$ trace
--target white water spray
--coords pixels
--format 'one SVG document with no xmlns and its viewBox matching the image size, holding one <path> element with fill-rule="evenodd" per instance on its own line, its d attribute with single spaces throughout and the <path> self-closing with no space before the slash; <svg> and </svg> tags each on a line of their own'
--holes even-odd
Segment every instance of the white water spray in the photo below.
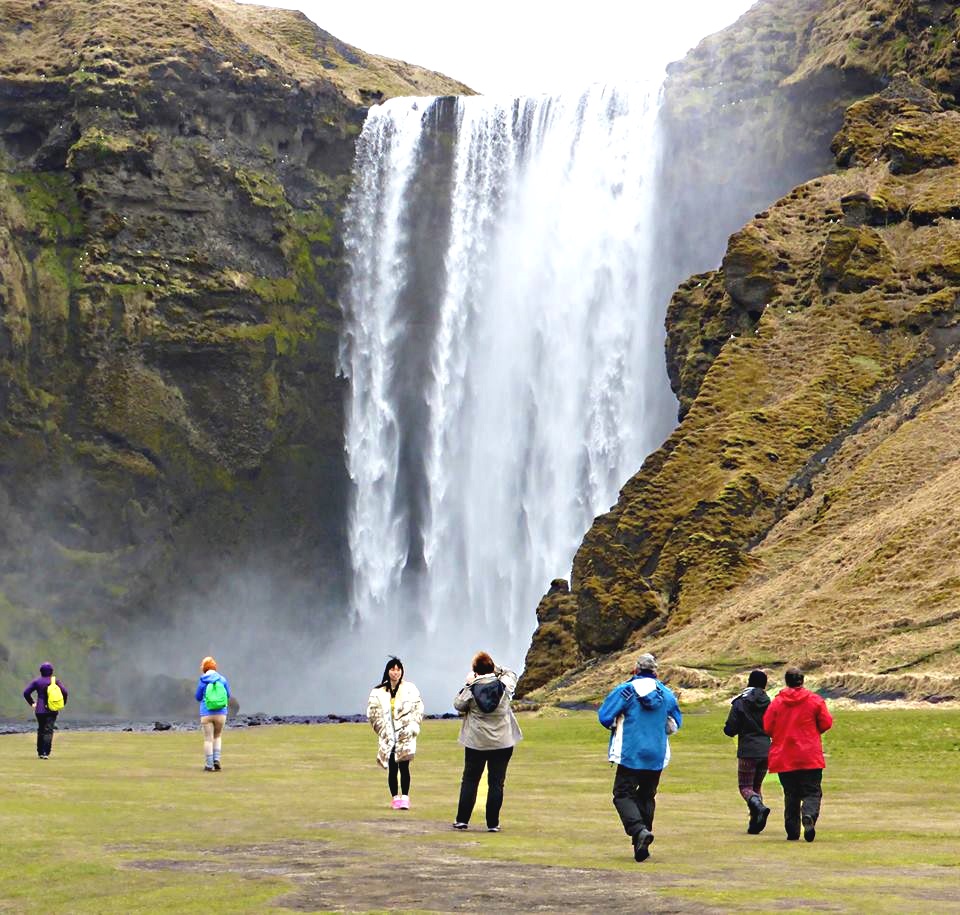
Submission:
<svg viewBox="0 0 960 915">
<path fill-rule="evenodd" d="M 355 635 L 369 649 L 372 669 L 388 651 L 401 654 L 413 679 L 447 684 L 433 704 L 443 706 L 474 651 L 482 648 L 519 670 L 536 623 L 534 608 L 553 577 L 568 575 L 574 552 L 594 517 L 615 502 L 617 491 L 668 432 L 675 408 L 664 373 L 662 303 L 650 301 L 654 199 L 656 85 L 629 89 L 594 87 L 580 96 L 534 98 L 505 103 L 481 97 L 453 100 L 395 99 L 371 110 L 359 143 L 345 238 L 352 279 L 344 297 L 346 318 L 340 368 L 350 383 L 346 436 L 348 467 L 355 486 L 349 523 Z"/>
</svg>

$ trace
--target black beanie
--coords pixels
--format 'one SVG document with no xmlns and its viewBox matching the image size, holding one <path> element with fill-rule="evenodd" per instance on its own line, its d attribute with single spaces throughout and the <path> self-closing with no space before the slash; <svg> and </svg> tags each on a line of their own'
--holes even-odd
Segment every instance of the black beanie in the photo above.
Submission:
<svg viewBox="0 0 960 915">
<path fill-rule="evenodd" d="M 765 672 L 759 669 L 755 669 L 750 672 L 748 680 L 748 687 L 765 688 L 768 682 L 768 678 Z"/>
</svg>

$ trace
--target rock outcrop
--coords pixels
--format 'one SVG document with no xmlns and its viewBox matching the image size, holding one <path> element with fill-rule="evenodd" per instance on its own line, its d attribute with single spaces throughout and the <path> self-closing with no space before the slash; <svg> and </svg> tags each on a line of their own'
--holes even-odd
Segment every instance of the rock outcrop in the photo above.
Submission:
<svg viewBox="0 0 960 915">
<path fill-rule="evenodd" d="M 521 689 L 536 696 L 591 697 L 630 665 L 622 653 L 643 644 L 678 669 L 721 683 L 753 665 L 803 664 L 835 694 L 942 699 L 960 695 L 960 569 L 952 557 L 960 465 L 951 418 L 960 407 L 960 200 L 960 93 L 960 21 L 951 3 L 796 1 L 758 3 L 740 23 L 706 42 L 675 69 L 667 88 L 668 119 L 677 131 L 686 119 L 711 125 L 679 156 L 681 178 L 688 158 L 707 160 L 718 145 L 746 131 L 763 137 L 766 174 L 794 172 L 798 185 L 767 205 L 730 237 L 720 269 L 692 276 L 672 296 L 667 317 L 669 371 L 683 421 L 623 489 L 616 507 L 596 520 L 576 556 L 569 594 L 547 594 L 537 613 L 550 627 L 535 635 Z M 743 179 L 753 200 L 767 178 L 749 179 L 751 156 L 730 171 Z M 835 162 L 813 179 L 802 173 L 829 151 Z"/>
<path fill-rule="evenodd" d="M 147 5 L 126 0 L 8 0 L 0 11 L 0 518 L 0 644 L 7 697 L 43 654 L 53 654 L 88 709 L 111 707 L 103 676 L 126 632 L 162 622 L 174 629 L 183 596 L 211 590 L 228 570 L 262 570 L 287 608 L 322 627 L 322 605 L 343 605 L 345 480 L 342 452 L 342 395 L 334 367 L 340 315 L 335 301 L 342 271 L 341 213 L 349 187 L 354 146 L 369 104 L 392 95 L 466 93 L 467 87 L 439 75 L 352 49 L 296 13 L 214 0 L 165 0 Z"/>
</svg>

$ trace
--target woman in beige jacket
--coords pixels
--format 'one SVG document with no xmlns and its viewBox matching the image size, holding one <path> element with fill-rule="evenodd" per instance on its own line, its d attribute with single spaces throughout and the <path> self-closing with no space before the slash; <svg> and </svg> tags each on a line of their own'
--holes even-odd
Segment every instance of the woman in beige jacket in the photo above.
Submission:
<svg viewBox="0 0 960 915">
<path fill-rule="evenodd" d="M 475 804 L 480 779 L 486 766 L 488 790 L 485 813 L 487 831 L 500 832 L 500 815 L 506 771 L 516 743 L 523 737 L 511 707 L 518 678 L 514 672 L 497 666 L 487 652 L 478 652 L 473 659 L 471 672 L 453 702 L 455 709 L 463 716 L 459 740 L 464 747 L 464 766 L 457 815 L 452 828 L 466 830 Z"/>
<path fill-rule="evenodd" d="M 410 810 L 410 763 L 416 752 L 416 742 L 423 716 L 423 703 L 419 692 L 414 684 L 403 679 L 404 671 L 400 658 L 392 657 L 386 664 L 381 683 L 370 692 L 367 713 L 368 719 L 379 739 L 377 762 L 388 771 L 388 786 L 392 796 L 391 809 Z"/>
</svg>

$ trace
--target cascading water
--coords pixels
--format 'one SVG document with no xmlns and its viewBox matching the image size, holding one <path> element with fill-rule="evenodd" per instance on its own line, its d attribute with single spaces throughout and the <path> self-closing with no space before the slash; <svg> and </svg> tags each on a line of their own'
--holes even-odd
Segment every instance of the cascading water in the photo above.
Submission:
<svg viewBox="0 0 960 915">
<path fill-rule="evenodd" d="M 354 489 L 349 528 L 353 573 L 354 637 L 363 641 L 373 669 L 383 653 L 398 652 L 418 684 L 437 682 L 433 705 L 445 708 L 473 652 L 483 647 L 505 664 L 520 669 L 536 620 L 533 610 L 552 578 L 566 574 L 577 546 L 594 517 L 614 503 L 619 488 L 667 434 L 676 411 L 663 368 L 663 303 L 651 301 L 657 84 L 627 88 L 593 87 L 580 96 L 529 98 L 506 103 L 477 96 L 459 99 L 395 99 L 370 110 L 359 144 L 345 236 L 351 279 L 344 296 L 345 323 L 340 356 L 342 374 L 350 381 L 345 448 Z"/>
</svg>

